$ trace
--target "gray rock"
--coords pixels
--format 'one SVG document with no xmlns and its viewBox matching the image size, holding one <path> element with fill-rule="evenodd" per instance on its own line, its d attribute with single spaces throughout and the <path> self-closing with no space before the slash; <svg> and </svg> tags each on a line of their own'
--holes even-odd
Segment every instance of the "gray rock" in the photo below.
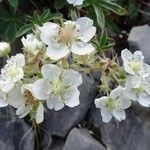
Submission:
<svg viewBox="0 0 150 150">
<path fill-rule="evenodd" d="M 144 140 L 143 124 L 134 114 L 132 110 L 127 110 L 127 116 L 126 120 L 119 122 L 115 121 L 114 119 L 112 120 L 108 123 L 103 123 L 102 120 L 100 110 L 93 107 L 90 114 L 90 122 L 97 128 L 98 128 L 101 133 L 101 137 L 103 142 L 109 150 L 139 150 L 141 140 L 145 141 Z M 145 150 L 147 150 L 146 148 Z"/>
<path fill-rule="evenodd" d="M 30 150 L 34 150 L 34 134 L 30 126 L 25 123 L 22 119 L 19 119 L 11 115 L 12 113 L 13 115 L 13 110 L 9 109 L 9 107 L 5 108 L 1 108 L 0 113 L 0 146 L 0 150 L 25 150 L 29 149 Z"/>
<path fill-rule="evenodd" d="M 150 45 L 149 47 L 150 39 L 150 27 L 148 25 L 145 25 L 141 26 L 133 27 L 130 32 L 128 39 L 129 44 L 131 49 L 136 50 L 141 50 L 143 53 L 145 57 L 145 61 L 149 64 L 150 64 Z"/>
<path fill-rule="evenodd" d="M 149 122 L 145 122 L 142 129 L 144 134 L 145 135 L 141 138 L 141 142 L 140 140 L 138 146 L 137 150 L 149 150 L 150 148 L 150 120 Z"/>
<path fill-rule="evenodd" d="M 47 113 L 45 113 L 45 118 L 43 124 L 43 128 L 48 131 L 51 135 L 56 135 L 61 137 L 65 137 L 69 131 L 70 130 L 74 127 L 78 125 L 83 120 L 87 113 L 91 105 L 94 100 L 95 92 L 94 84 L 94 80 L 91 78 L 85 75 L 83 75 L 83 84 L 79 86 L 80 94 L 80 104 L 77 106 L 73 108 L 70 108 L 66 106 L 62 109 L 58 111 L 51 110 L 47 109 Z"/>
<path fill-rule="evenodd" d="M 87 129 L 79 129 L 75 128 L 71 130 L 68 136 L 65 144 L 63 150 L 105 150 L 105 149 L 102 145 L 101 143 L 100 143 L 92 137 Z"/>
</svg>

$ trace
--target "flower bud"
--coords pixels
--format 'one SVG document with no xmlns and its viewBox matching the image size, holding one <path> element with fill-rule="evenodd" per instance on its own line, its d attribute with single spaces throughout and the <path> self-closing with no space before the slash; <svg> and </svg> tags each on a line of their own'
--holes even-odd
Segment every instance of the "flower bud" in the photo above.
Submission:
<svg viewBox="0 0 150 150">
<path fill-rule="evenodd" d="M 10 52 L 10 44 L 5 42 L 0 42 L 0 57 L 4 57 L 8 55 Z"/>
<path fill-rule="evenodd" d="M 25 51 L 27 51 L 29 53 L 36 55 L 39 51 L 40 50 L 43 48 L 43 43 L 36 38 L 33 34 L 28 34 L 25 39 L 24 36 L 21 40 L 23 44 Z"/>
</svg>

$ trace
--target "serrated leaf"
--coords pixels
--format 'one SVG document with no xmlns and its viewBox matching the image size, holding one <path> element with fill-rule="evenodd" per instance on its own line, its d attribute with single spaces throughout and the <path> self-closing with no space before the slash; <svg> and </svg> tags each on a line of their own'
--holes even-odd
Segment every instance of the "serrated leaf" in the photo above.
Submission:
<svg viewBox="0 0 150 150">
<path fill-rule="evenodd" d="M 103 10 L 99 7 L 95 5 L 93 5 L 96 16 L 98 24 L 102 29 L 105 27 L 105 18 Z"/>
</svg>

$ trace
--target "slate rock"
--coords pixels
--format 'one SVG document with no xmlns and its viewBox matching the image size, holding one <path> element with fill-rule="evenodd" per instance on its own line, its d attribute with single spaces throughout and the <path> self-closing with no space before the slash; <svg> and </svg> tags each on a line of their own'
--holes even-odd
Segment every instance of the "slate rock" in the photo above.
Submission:
<svg viewBox="0 0 150 150">
<path fill-rule="evenodd" d="M 93 78 L 91 78 L 85 75 L 83 75 L 83 83 L 78 88 L 80 91 L 80 104 L 77 106 L 73 108 L 70 108 L 66 106 L 62 109 L 58 111 L 51 110 L 47 109 L 47 113 L 45 113 L 45 116 L 43 124 L 43 128 L 48 131 L 51 135 L 56 135 L 61 137 L 65 137 L 70 130 L 84 120 L 84 118 L 86 115 L 94 100 L 95 92 L 94 82 Z"/>
<path fill-rule="evenodd" d="M 127 114 L 126 120 L 119 122 L 113 119 L 108 123 L 106 123 L 102 122 L 101 114 L 99 109 L 95 108 L 95 106 L 93 106 L 91 111 L 90 114 L 90 121 L 94 126 L 94 127 L 98 128 L 101 134 L 102 142 L 106 145 L 107 149 L 114 150 L 138 150 L 140 146 L 140 143 L 144 136 L 143 128 L 143 124 L 140 119 L 136 116 L 135 115 L 131 109 L 126 110 Z"/>
<path fill-rule="evenodd" d="M 101 143 L 96 140 L 92 137 L 87 129 L 83 128 L 79 129 L 75 128 L 71 130 L 68 136 L 65 144 L 63 148 L 63 150 L 105 150 L 105 149 Z"/>
<path fill-rule="evenodd" d="M 1 108 L 0 111 L 0 146 L 0 150 L 34 150 L 34 133 L 29 125 L 25 123 L 23 119 L 19 119 L 15 117 L 12 115 L 10 114 L 13 114 L 13 110 L 12 110 L 8 107 L 4 108 Z"/>
<path fill-rule="evenodd" d="M 145 25 L 141 26 L 133 27 L 130 32 L 128 39 L 129 44 L 130 48 L 130 49 L 137 50 L 141 50 L 143 53 L 145 57 L 145 61 L 149 64 L 150 64 L 150 50 L 149 46 L 150 40 L 150 27 L 148 25 Z"/>
</svg>

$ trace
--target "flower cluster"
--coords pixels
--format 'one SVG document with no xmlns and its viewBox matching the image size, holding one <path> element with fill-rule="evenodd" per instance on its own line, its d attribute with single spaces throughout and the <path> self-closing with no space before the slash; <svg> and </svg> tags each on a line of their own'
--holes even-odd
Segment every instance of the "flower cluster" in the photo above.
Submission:
<svg viewBox="0 0 150 150">
<path fill-rule="evenodd" d="M 106 96 L 104 96 L 95 100 L 95 103 L 96 107 L 101 109 L 102 120 L 105 122 L 109 122 L 111 120 L 112 116 L 119 121 L 123 120 L 126 118 L 125 111 L 123 111 L 131 106 L 131 101 L 135 101 L 142 105 L 146 107 L 150 107 L 150 67 L 148 64 L 144 63 L 144 57 L 141 51 L 135 51 L 133 55 L 129 50 L 125 49 L 124 49 L 121 54 L 121 55 L 123 62 L 124 69 L 127 74 L 124 87 L 119 86 L 110 92 L 110 95 Z"/>
<path fill-rule="evenodd" d="M 91 53 L 95 50 L 94 46 L 89 42 L 95 35 L 96 29 L 93 25 L 93 21 L 86 17 L 78 18 L 76 22 L 72 21 L 66 21 L 60 25 L 50 22 L 44 23 L 43 26 L 36 26 L 36 32 L 28 34 L 21 39 L 23 46 L 23 54 L 17 54 L 9 58 L 8 52 L 7 55 L 8 59 L 5 66 L 1 69 L 0 80 L 0 107 L 5 107 L 9 105 L 16 108 L 16 114 L 20 118 L 25 117 L 28 113 L 32 119 L 35 119 L 37 123 L 41 123 L 44 118 L 45 102 L 48 108 L 57 111 L 61 109 L 65 106 L 74 107 L 80 104 L 79 95 L 80 97 L 80 92 L 78 88 L 82 83 L 82 78 L 81 74 L 74 69 L 69 66 L 68 60 L 68 56 L 74 54 L 78 56 L 82 56 L 87 55 Z M 1 42 L 1 50 L 4 54 L 6 51 L 10 51 L 10 46 Z"/>
<path fill-rule="evenodd" d="M 0 107 L 5 107 L 9 105 L 16 109 L 16 115 L 20 118 L 22 118 L 29 114 L 31 119 L 35 119 L 36 123 L 41 123 L 44 119 L 44 111 L 48 108 L 57 111 L 61 110 L 64 106 L 73 108 L 80 104 L 80 92 L 79 87 L 82 83 L 82 76 L 79 72 L 90 74 L 93 71 L 97 70 L 101 72 L 101 85 L 99 86 L 103 95 L 108 94 L 106 95 L 95 99 L 95 103 L 96 107 L 101 109 L 102 120 L 105 122 L 109 122 L 113 117 L 119 121 L 124 120 L 126 117 L 125 109 L 130 108 L 132 101 L 137 102 L 143 106 L 150 107 L 150 66 L 144 62 L 144 57 L 141 51 L 137 51 L 132 54 L 129 50 L 125 49 L 122 51 L 121 55 L 123 62 L 123 68 L 120 67 L 115 60 L 115 56 L 112 60 L 105 57 L 105 54 L 101 57 L 99 53 L 101 46 L 99 43 L 105 43 L 103 42 L 99 42 L 99 36 L 95 36 L 96 32 L 96 29 L 93 24 L 93 20 L 87 17 L 80 17 L 76 21 L 68 20 L 60 20 L 61 23 L 47 22 L 40 26 L 36 25 L 32 33 L 27 34 L 26 37 L 22 37 L 21 41 L 23 46 L 23 53 L 17 54 L 14 56 L 9 57 L 10 49 L 10 45 L 4 42 L 0 42 L 0 57 L 7 57 L 6 65 L 1 69 L 0 80 Z M 76 6 L 82 5 L 84 0 L 67 0 L 67 2 Z M 106 38 L 101 36 L 101 40 Z M 122 77 L 122 71 L 124 72 Z M 109 80 L 111 78 L 114 80 Z"/>
</svg>

